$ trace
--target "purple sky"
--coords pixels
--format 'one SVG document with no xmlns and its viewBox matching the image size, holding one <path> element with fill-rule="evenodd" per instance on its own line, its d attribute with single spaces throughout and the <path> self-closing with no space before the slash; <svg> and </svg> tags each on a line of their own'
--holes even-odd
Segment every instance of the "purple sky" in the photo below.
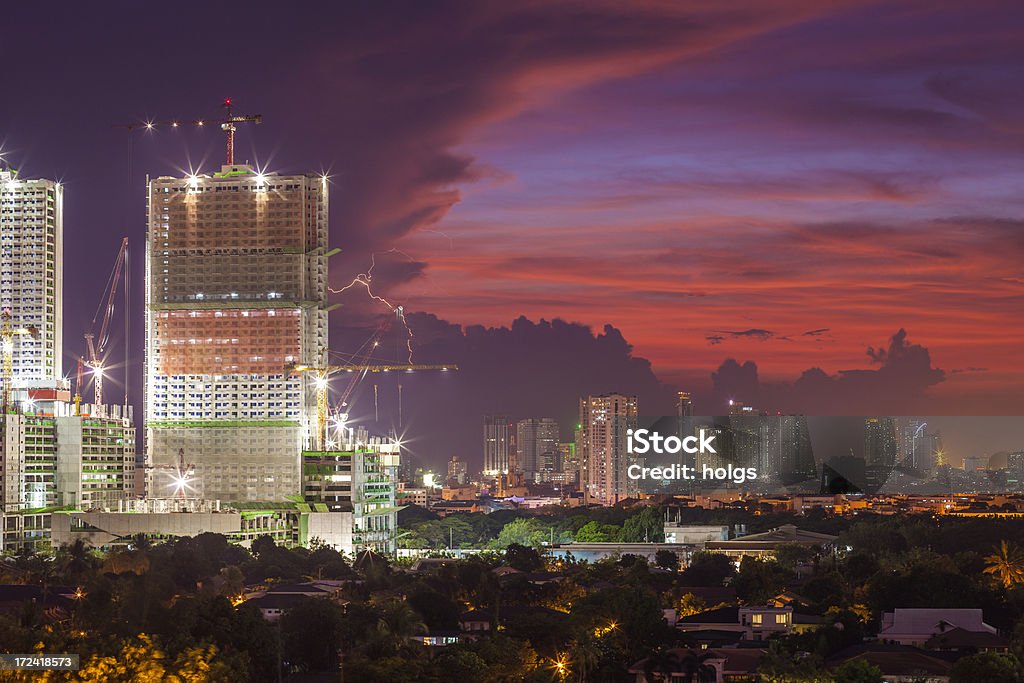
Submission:
<svg viewBox="0 0 1024 683">
<path fill-rule="evenodd" d="M 729 396 L 773 410 L 840 413 L 1020 414 L 1024 408 L 1022 200 L 1024 9 L 1012 2 L 835 2 L 587 2 L 541 2 L 229 4 L 198 8 L 125 3 L 5 9 L 0 107 L 0 140 L 9 162 L 30 176 L 60 177 L 66 184 L 67 371 L 72 367 L 122 234 L 133 241 L 136 317 L 130 361 L 139 380 L 144 175 L 216 168 L 222 139 L 211 131 L 166 131 L 136 136 L 130 184 L 125 133 L 112 125 L 147 118 L 210 117 L 224 96 L 265 117 L 264 125 L 240 133 L 238 155 L 286 172 L 328 170 L 332 177 L 332 239 L 346 251 L 331 267 L 335 288 L 365 270 L 376 251 L 375 290 L 423 315 L 411 317 L 422 357 L 470 361 L 445 408 L 427 405 L 438 378 L 410 379 L 405 408 L 430 459 L 456 452 L 477 461 L 480 413 L 493 410 L 520 416 L 547 411 L 569 423 L 579 392 L 636 391 L 650 409 L 667 410 L 672 392 L 658 382 L 694 389 L 702 412 L 719 412 Z M 350 291 L 333 319 L 335 348 L 352 350 L 379 308 Z M 572 321 L 595 331 L 569 325 L 500 330 L 517 318 Z M 603 359 L 575 374 L 564 369 L 577 358 Z M 505 367 L 517 352 L 513 373 L 489 373 L 488 361 Z"/>
</svg>

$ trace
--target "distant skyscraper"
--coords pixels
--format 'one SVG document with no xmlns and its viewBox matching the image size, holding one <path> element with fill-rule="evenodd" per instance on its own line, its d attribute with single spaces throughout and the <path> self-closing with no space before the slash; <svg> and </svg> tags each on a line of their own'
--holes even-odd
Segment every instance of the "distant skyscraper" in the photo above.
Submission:
<svg viewBox="0 0 1024 683">
<path fill-rule="evenodd" d="M 155 467 L 175 465 L 180 448 L 194 467 L 206 498 L 228 501 L 278 501 L 301 492 L 300 462 L 304 446 L 310 449 L 317 419 L 314 378 L 289 372 L 291 364 L 323 365 L 327 341 L 328 196 L 326 179 L 319 176 L 264 174 L 247 165 L 230 165 L 211 175 L 157 178 L 149 183 L 146 279 L 146 419 L 148 457 Z M 166 486 L 149 490 L 152 497 L 167 495 Z"/>
<path fill-rule="evenodd" d="M 685 391 L 677 391 L 677 416 L 680 418 L 689 417 L 693 417 L 693 405 L 690 393 Z"/>
<path fill-rule="evenodd" d="M 804 416 L 783 415 L 768 418 L 768 445 L 765 459 L 767 472 L 784 484 L 790 484 L 817 477 L 817 468 L 810 439 L 808 424 Z"/>
<path fill-rule="evenodd" d="M 516 425 L 516 443 L 520 464 L 527 482 L 539 481 L 541 471 L 554 472 L 558 455 L 559 433 L 559 425 L 555 419 L 549 417 L 521 419 Z"/>
<path fill-rule="evenodd" d="M 1024 476 L 1024 451 L 1016 451 L 1007 455 L 1007 468 L 1013 473 L 1019 476 Z"/>
<path fill-rule="evenodd" d="M 447 465 L 447 482 L 462 485 L 466 483 L 467 479 L 467 464 L 459 460 L 458 456 L 452 456 Z"/>
<path fill-rule="evenodd" d="M 12 389 L 54 389 L 59 386 L 66 388 L 61 369 L 62 352 L 63 191 L 60 183 L 43 179 L 20 179 L 14 170 L 0 170 L 0 309 L 10 313 L 9 323 L 13 329 L 26 331 L 13 337 Z"/>
<path fill-rule="evenodd" d="M 894 420 L 890 417 L 871 417 L 864 420 L 864 458 L 868 466 L 886 466 L 891 467 L 897 465 L 898 444 Z"/>
<path fill-rule="evenodd" d="M 637 397 L 618 394 L 601 395 L 580 399 L 580 440 L 578 444 L 578 453 L 581 464 L 581 486 L 585 486 L 587 499 L 603 505 L 612 505 L 634 493 L 634 488 L 627 476 L 627 470 L 630 460 L 627 450 L 627 430 L 637 425 Z"/>
<path fill-rule="evenodd" d="M 510 450 L 512 446 L 511 427 L 508 417 L 503 415 L 489 415 L 484 418 L 483 432 L 484 460 L 483 470 L 485 475 L 492 476 L 508 473 L 510 464 Z"/>
</svg>

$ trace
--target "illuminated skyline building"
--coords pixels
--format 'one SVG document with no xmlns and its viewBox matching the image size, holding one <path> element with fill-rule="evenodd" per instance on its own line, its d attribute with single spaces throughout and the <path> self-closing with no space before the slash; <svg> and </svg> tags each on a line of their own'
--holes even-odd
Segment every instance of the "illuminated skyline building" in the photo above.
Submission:
<svg viewBox="0 0 1024 683">
<path fill-rule="evenodd" d="M 194 468 L 205 498 L 232 501 L 280 500 L 301 493 L 300 454 L 315 432 L 316 406 L 313 378 L 289 372 L 291 364 L 323 365 L 327 340 L 328 181 L 322 176 L 263 173 L 249 165 L 233 164 L 208 175 L 157 178 L 149 182 L 146 260 L 146 372 L 145 401 L 146 452 L 155 474 L 175 464 L 180 448 Z M 149 496 L 167 495 L 167 483 L 156 477 L 149 480 Z"/>
</svg>

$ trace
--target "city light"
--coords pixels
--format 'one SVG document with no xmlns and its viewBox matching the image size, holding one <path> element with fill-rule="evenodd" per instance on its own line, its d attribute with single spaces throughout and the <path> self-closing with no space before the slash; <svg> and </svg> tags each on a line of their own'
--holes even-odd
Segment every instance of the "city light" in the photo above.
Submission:
<svg viewBox="0 0 1024 683">
<path fill-rule="evenodd" d="M 571 674 L 570 661 L 566 653 L 559 653 L 555 659 L 552 659 L 549 668 L 554 671 L 559 680 L 564 680 Z"/>
</svg>

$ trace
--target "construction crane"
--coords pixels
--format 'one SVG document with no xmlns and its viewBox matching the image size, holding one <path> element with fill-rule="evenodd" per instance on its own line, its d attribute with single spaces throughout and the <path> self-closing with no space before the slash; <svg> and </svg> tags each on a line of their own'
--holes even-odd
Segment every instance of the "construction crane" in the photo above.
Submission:
<svg viewBox="0 0 1024 683">
<path fill-rule="evenodd" d="M 74 401 L 76 417 L 81 416 L 81 387 L 83 379 L 83 372 L 84 360 L 80 355 L 77 364 L 75 390 Z"/>
<path fill-rule="evenodd" d="M 15 341 L 18 336 L 27 335 L 37 340 L 39 336 L 38 329 L 33 326 L 14 328 L 11 308 L 4 307 L 0 314 L 0 349 L 2 349 L 2 374 L 0 374 L 0 380 L 3 384 L 2 407 L 4 415 L 9 413 L 12 406 L 10 399 L 13 377 L 13 356 Z"/>
<path fill-rule="evenodd" d="M 286 368 L 289 373 L 309 374 L 314 377 L 317 401 L 317 429 L 315 443 L 317 452 L 323 450 L 326 432 L 327 412 L 327 396 L 329 385 L 329 379 L 333 374 L 342 372 L 357 373 L 370 373 L 412 371 L 451 371 L 458 370 L 457 365 L 403 363 L 405 364 L 360 364 L 315 366 L 305 365 L 291 365 Z"/>
<path fill-rule="evenodd" d="M 93 403 L 97 406 L 103 406 L 104 357 L 109 338 L 109 328 L 118 287 L 124 274 L 124 285 L 127 298 L 128 277 L 126 265 L 128 256 L 128 238 L 124 237 L 122 242 L 112 271 L 99 306 L 92 320 L 92 328 L 94 328 L 102 310 L 102 320 L 98 335 L 94 335 L 92 329 L 84 334 L 88 355 L 85 365 L 92 369 L 94 398 Z"/>
<path fill-rule="evenodd" d="M 188 125 L 202 128 L 208 125 L 218 125 L 226 134 L 226 165 L 234 165 L 234 156 L 235 136 L 237 125 L 246 123 L 261 124 L 263 115 L 257 114 L 234 114 L 232 100 L 227 97 L 221 105 L 226 111 L 226 116 L 219 119 L 170 120 L 156 121 L 150 121 L 128 124 L 121 124 L 117 127 L 127 128 L 130 134 L 134 129 L 153 130 L 162 127 L 176 128 Z"/>
<path fill-rule="evenodd" d="M 192 488 L 190 485 L 194 480 L 193 476 L 196 468 L 194 463 L 186 463 L 184 449 L 180 448 L 178 454 L 178 463 L 171 465 L 148 465 L 147 469 L 154 470 L 152 469 L 167 471 L 171 478 L 171 485 L 174 489 L 174 497 L 183 501 L 186 497 L 186 491 Z"/>
</svg>

